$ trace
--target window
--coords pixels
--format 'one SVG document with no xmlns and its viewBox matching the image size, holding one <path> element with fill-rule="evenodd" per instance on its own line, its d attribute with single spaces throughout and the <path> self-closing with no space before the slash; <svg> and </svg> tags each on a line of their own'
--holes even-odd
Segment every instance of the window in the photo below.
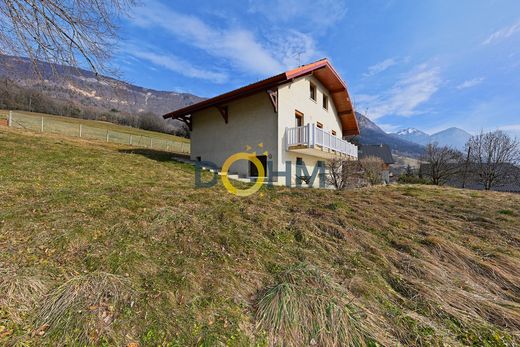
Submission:
<svg viewBox="0 0 520 347">
<path fill-rule="evenodd" d="M 310 90 L 309 88 L 310 94 L 310 98 L 315 101 L 317 100 L 316 94 L 317 94 L 316 86 L 314 84 L 310 83 Z"/>
<path fill-rule="evenodd" d="M 295 123 L 296 127 L 300 127 L 304 125 L 304 114 L 298 111 L 295 111 Z"/>
<path fill-rule="evenodd" d="M 336 131 L 332 130 L 332 135 L 335 136 L 336 136 Z"/>
<path fill-rule="evenodd" d="M 303 160 L 302 158 L 298 157 L 296 159 L 296 165 L 298 166 L 302 166 L 304 165 Z"/>
<path fill-rule="evenodd" d="M 317 128 L 323 129 L 323 124 L 319 122 L 317 122 Z"/>
<path fill-rule="evenodd" d="M 328 110 L 328 96 L 324 94 L 323 97 L 322 101 L 323 105 L 323 108 L 327 110 Z"/>
</svg>

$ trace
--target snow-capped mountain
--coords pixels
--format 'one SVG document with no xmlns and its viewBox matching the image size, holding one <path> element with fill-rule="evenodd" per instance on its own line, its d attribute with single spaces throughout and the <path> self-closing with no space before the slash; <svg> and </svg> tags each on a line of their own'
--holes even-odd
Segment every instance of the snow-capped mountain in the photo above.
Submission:
<svg viewBox="0 0 520 347">
<path fill-rule="evenodd" d="M 413 157 L 420 157 L 424 152 L 424 147 L 416 143 L 402 139 L 397 136 L 387 133 L 376 124 L 368 118 L 360 113 L 356 112 L 356 115 L 360 129 L 360 135 L 356 136 L 352 141 L 358 144 L 372 145 L 377 144 L 386 144 L 391 148 L 394 153 L 398 153 L 401 155 Z"/>
<path fill-rule="evenodd" d="M 459 128 L 452 127 L 434 134 L 430 135 L 420 130 L 413 128 L 409 128 L 401 130 L 393 134 L 395 136 L 408 141 L 423 145 L 426 145 L 430 143 L 436 143 L 442 146 L 449 146 L 459 150 L 464 150 L 466 143 L 471 136 L 469 133 Z"/>
</svg>

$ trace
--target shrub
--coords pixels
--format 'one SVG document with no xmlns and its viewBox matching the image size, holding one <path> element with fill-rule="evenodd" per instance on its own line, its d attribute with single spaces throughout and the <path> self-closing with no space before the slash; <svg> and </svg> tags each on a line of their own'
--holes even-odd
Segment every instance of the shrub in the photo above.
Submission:
<svg viewBox="0 0 520 347">
<path fill-rule="evenodd" d="M 321 346 L 365 346 L 369 340 L 366 333 L 360 323 L 356 308 L 350 303 L 344 290 L 327 276 L 317 269 L 307 264 L 302 263 L 291 267 L 277 276 L 277 283 L 265 290 L 258 301 L 256 314 L 257 326 L 268 333 L 269 345 L 292 346 L 316 345 Z"/>
<path fill-rule="evenodd" d="M 405 174 L 402 175 L 398 177 L 398 183 L 407 184 L 431 184 L 431 181 L 425 178 L 422 178 L 418 176 L 409 176 Z"/>
<path fill-rule="evenodd" d="M 372 185 L 378 185 L 383 183 L 383 168 L 384 164 L 383 160 L 377 157 L 371 156 L 372 157 L 367 157 L 360 160 L 360 164 L 363 170 L 364 176 L 368 182 Z"/>
</svg>

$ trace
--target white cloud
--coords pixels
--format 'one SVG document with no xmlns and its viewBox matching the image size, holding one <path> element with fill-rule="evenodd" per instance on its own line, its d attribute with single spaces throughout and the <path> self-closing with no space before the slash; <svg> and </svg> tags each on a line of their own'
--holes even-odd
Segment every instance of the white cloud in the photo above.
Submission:
<svg viewBox="0 0 520 347">
<path fill-rule="evenodd" d="M 390 133 L 394 133 L 401 129 L 402 127 L 398 125 L 388 124 L 384 124 L 378 123 L 377 125 L 385 131 L 385 132 Z"/>
<path fill-rule="evenodd" d="M 457 86 L 456 88 L 460 90 L 470 88 L 476 86 L 480 84 L 484 81 L 484 78 L 480 77 L 482 78 L 476 78 L 469 80 L 467 80 Z"/>
<path fill-rule="evenodd" d="M 148 50 L 147 51 L 131 48 L 124 51 L 133 56 L 150 62 L 154 64 L 188 77 L 207 80 L 216 83 L 223 83 L 227 81 L 229 77 L 225 73 L 206 70 L 197 68 L 185 61 L 170 54 L 158 54 Z"/>
<path fill-rule="evenodd" d="M 363 75 L 366 77 L 370 77 L 380 73 L 397 64 L 397 62 L 394 58 L 390 58 L 371 66 L 368 68 L 368 72 Z"/>
<path fill-rule="evenodd" d="M 263 0 L 265 1 L 249 0 L 249 12 L 254 13 L 260 13 L 270 20 L 277 23 L 283 22 L 298 21 L 314 31 L 320 31 L 333 26 L 343 18 L 347 12 L 347 8 L 344 0 Z"/>
<path fill-rule="evenodd" d="M 518 32 L 520 32 L 520 20 L 518 20 L 518 21 L 510 26 L 506 27 L 503 28 L 491 34 L 487 39 L 482 42 L 483 45 L 487 45 L 508 38 Z"/>
<path fill-rule="evenodd" d="M 302 64 L 308 63 L 324 56 L 318 51 L 314 40 L 310 35 L 302 33 L 296 30 L 287 29 L 271 31 L 265 35 L 268 37 L 268 43 L 267 45 L 279 61 L 283 64 L 285 68 L 294 68 Z"/>
<path fill-rule="evenodd" d="M 420 113 L 417 108 L 429 100 L 436 92 L 439 88 L 441 83 L 440 70 L 438 67 L 432 67 L 427 64 L 421 64 L 402 76 L 390 89 L 389 91 L 377 96 L 363 95 L 360 99 L 360 96 L 356 96 L 356 101 L 358 101 L 362 109 L 368 108 L 368 116 L 373 120 L 380 118 L 387 115 L 407 116 L 412 116 Z"/>
<path fill-rule="evenodd" d="M 137 26 L 153 29 L 159 28 L 186 44 L 196 47 L 215 57 L 224 59 L 241 70 L 266 75 L 280 72 L 285 68 L 266 47 L 259 43 L 252 32 L 239 28 L 228 28 L 224 29 L 210 26 L 197 17 L 177 12 L 155 1 L 147 1 L 146 5 L 135 9 L 135 13 L 130 20 Z"/>
</svg>

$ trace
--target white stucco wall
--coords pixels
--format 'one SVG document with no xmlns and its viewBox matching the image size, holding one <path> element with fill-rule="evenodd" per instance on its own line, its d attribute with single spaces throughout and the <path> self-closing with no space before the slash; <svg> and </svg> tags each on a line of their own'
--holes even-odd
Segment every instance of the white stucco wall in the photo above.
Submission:
<svg viewBox="0 0 520 347">
<path fill-rule="evenodd" d="M 250 146 L 259 155 L 266 151 L 271 155 L 268 160 L 273 161 L 274 171 L 285 171 L 286 167 L 285 161 L 291 161 L 292 184 L 295 184 L 296 166 L 296 158 L 302 158 L 311 175 L 318 161 L 326 161 L 326 159 L 302 153 L 288 152 L 285 147 L 285 128 L 296 126 L 294 113 L 298 111 L 304 114 L 304 124 L 319 122 L 323 124 L 323 129 L 328 132 L 336 131 L 336 136 L 342 137 L 342 127 L 331 97 L 327 89 L 316 79 L 312 76 L 305 76 L 278 87 L 278 114 L 274 112 L 270 99 L 266 92 L 261 92 L 254 95 L 237 100 L 227 104 L 229 112 L 229 120 L 227 125 L 219 111 L 213 107 L 193 114 L 193 129 L 191 133 L 191 159 L 195 160 L 199 155 L 203 161 L 210 161 L 221 167 L 226 159 L 234 153 L 246 151 L 246 146 Z M 230 173 L 237 173 L 242 176 L 249 176 L 249 161 L 240 161 L 232 166 Z M 309 84 L 310 80 L 317 87 L 316 101 L 311 99 L 309 93 Z M 328 95 L 329 109 L 323 109 L 322 100 L 322 94 Z M 278 177 L 278 182 L 285 184 L 285 177 Z M 263 149 L 257 146 L 263 142 Z M 316 178 L 315 187 L 320 183 Z"/>
<path fill-rule="evenodd" d="M 210 161 L 214 163 L 220 168 L 228 157 L 238 152 L 243 152 L 249 146 L 260 155 L 266 150 L 273 157 L 269 160 L 278 161 L 277 117 L 267 93 L 263 92 L 234 101 L 228 104 L 228 125 L 224 120 L 219 111 L 214 107 L 193 114 L 193 128 L 191 134 L 191 159 L 195 160 L 199 155 L 203 161 Z M 238 161 L 231 168 L 230 173 L 237 173 L 242 176 L 249 176 L 249 161 Z M 263 142 L 263 149 L 257 146 Z"/>
<path fill-rule="evenodd" d="M 284 170 L 286 161 L 292 161 L 292 172 L 294 177 L 296 170 L 296 157 L 302 158 L 309 171 L 310 175 L 318 160 L 327 161 L 325 159 L 299 153 L 290 152 L 286 151 L 284 135 L 286 127 L 296 127 L 295 112 L 298 111 L 304 114 L 304 124 L 321 122 L 323 125 L 323 129 L 328 132 L 334 130 L 340 139 L 342 136 L 342 128 L 341 123 L 329 92 L 317 79 L 312 76 L 304 76 L 290 83 L 280 86 L 278 90 L 279 99 L 278 120 L 278 137 L 280 140 L 280 144 L 278 148 L 278 162 L 276 166 L 281 169 L 279 171 Z M 310 99 L 309 86 L 310 81 L 316 86 L 317 90 L 316 101 Z M 322 94 L 328 95 L 329 110 L 324 109 L 322 103 Z"/>
</svg>

